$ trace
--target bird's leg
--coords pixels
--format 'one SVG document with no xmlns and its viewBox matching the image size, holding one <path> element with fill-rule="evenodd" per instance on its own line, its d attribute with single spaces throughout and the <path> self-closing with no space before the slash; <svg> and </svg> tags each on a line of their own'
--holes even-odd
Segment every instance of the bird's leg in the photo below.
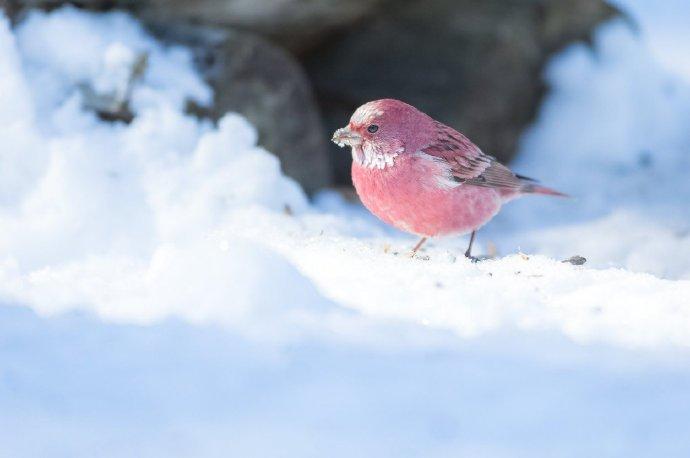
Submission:
<svg viewBox="0 0 690 458">
<path fill-rule="evenodd" d="M 471 251 L 474 240 L 475 240 L 476 230 L 472 231 L 469 243 L 469 245 L 465 253 L 465 257 L 466 257 L 472 260 L 473 262 L 477 262 L 479 259 L 471 255 Z"/>
<path fill-rule="evenodd" d="M 411 258 L 414 257 L 417 252 L 426 241 L 427 239 L 427 237 L 422 237 L 412 250 L 409 255 Z"/>
</svg>

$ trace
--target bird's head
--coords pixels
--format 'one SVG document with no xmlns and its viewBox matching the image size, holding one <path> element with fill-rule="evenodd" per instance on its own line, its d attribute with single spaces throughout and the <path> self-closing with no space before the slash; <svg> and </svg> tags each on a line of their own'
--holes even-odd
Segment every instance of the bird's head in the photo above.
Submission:
<svg viewBox="0 0 690 458">
<path fill-rule="evenodd" d="M 340 146 L 351 146 L 354 160 L 365 161 L 371 156 L 382 155 L 398 155 L 406 153 L 413 153 L 426 146 L 433 140 L 431 136 L 434 131 L 434 120 L 410 105 L 396 99 L 383 99 L 366 103 L 358 108 L 352 116 L 347 126 L 337 130 L 331 140 Z"/>
</svg>

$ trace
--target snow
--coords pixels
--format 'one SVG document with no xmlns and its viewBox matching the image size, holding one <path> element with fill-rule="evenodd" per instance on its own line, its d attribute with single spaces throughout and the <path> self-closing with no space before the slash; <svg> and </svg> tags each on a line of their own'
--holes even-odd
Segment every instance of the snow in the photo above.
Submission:
<svg viewBox="0 0 690 458">
<path fill-rule="evenodd" d="M 516 169 L 532 174 L 575 196 L 574 202 L 545 202 L 540 206 L 524 200 L 508 208 L 497 223 L 511 229 L 508 244 L 520 243 L 524 250 L 560 257 L 576 252 L 584 255 L 597 267 L 614 266 L 651 273 L 664 278 L 690 278 L 690 213 L 686 211 L 690 184 L 683 176 L 690 166 L 690 139 L 686 127 L 690 121 L 690 80 L 664 70 L 657 62 L 657 57 L 639 41 L 625 23 L 618 20 L 599 30 L 594 41 L 595 53 L 583 45 L 573 46 L 554 59 L 547 70 L 546 79 L 555 90 L 543 106 L 537 122 L 524 137 Z M 521 233 L 521 227 L 527 228 L 528 233 Z"/>
<path fill-rule="evenodd" d="M 545 76 L 552 89 L 534 125 L 524 136 L 515 169 L 575 196 L 571 199 L 527 198 L 511 204 L 479 234 L 479 251 L 497 247 L 499 258 L 474 264 L 462 257 L 466 239 L 435 240 L 415 260 L 405 256 L 415 239 L 387 227 L 333 191 L 324 191 L 311 203 L 296 183 L 282 174 L 277 159 L 258 144 L 257 132 L 243 117 L 229 112 L 215 125 L 184 112 L 186 99 L 208 104 L 213 93 L 195 70 L 187 49 L 159 44 L 133 18 L 121 13 L 93 14 L 68 8 L 32 13 L 11 31 L 7 20 L 0 21 L 0 366 L 0 456 L 688 456 L 687 413 L 690 403 L 690 240 L 689 183 L 690 59 L 665 52 L 664 42 L 677 26 L 679 46 L 690 47 L 690 38 L 665 7 L 657 11 L 641 0 L 621 3 L 639 21 L 639 34 L 617 19 L 599 29 L 592 49 L 580 44 L 566 49 L 551 62 Z M 105 122 L 88 108 L 87 89 L 102 95 L 126 93 L 134 63 L 145 54 L 147 69 L 131 88 L 132 123 Z M 584 267 L 560 262 L 576 253 L 589 259 Z M 674 15 L 690 12 L 678 2 Z"/>
</svg>

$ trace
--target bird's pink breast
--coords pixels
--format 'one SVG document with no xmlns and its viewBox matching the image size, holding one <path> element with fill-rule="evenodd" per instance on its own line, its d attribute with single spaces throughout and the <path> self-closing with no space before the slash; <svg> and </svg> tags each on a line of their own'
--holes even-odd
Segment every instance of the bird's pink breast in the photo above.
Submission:
<svg viewBox="0 0 690 458">
<path fill-rule="evenodd" d="M 503 199 L 495 189 L 466 185 L 449 186 L 453 183 L 442 182 L 443 172 L 440 164 L 410 155 L 404 155 L 396 158 L 395 165 L 380 169 L 369 169 L 353 161 L 352 172 L 353 183 L 362 202 L 370 211 L 385 222 L 401 230 L 423 236 L 433 236 L 452 235 L 468 233 L 479 228 L 491 219 L 499 210 Z"/>
</svg>

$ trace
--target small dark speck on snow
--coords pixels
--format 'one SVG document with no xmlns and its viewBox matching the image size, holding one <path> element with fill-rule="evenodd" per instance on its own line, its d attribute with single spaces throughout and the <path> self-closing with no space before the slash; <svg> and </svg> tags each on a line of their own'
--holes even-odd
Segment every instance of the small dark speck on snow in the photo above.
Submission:
<svg viewBox="0 0 690 458">
<path fill-rule="evenodd" d="M 585 264 L 587 260 L 582 256 L 578 255 L 574 255 L 569 258 L 562 261 L 560 262 L 565 263 L 569 263 L 576 266 L 583 265 Z"/>
</svg>

